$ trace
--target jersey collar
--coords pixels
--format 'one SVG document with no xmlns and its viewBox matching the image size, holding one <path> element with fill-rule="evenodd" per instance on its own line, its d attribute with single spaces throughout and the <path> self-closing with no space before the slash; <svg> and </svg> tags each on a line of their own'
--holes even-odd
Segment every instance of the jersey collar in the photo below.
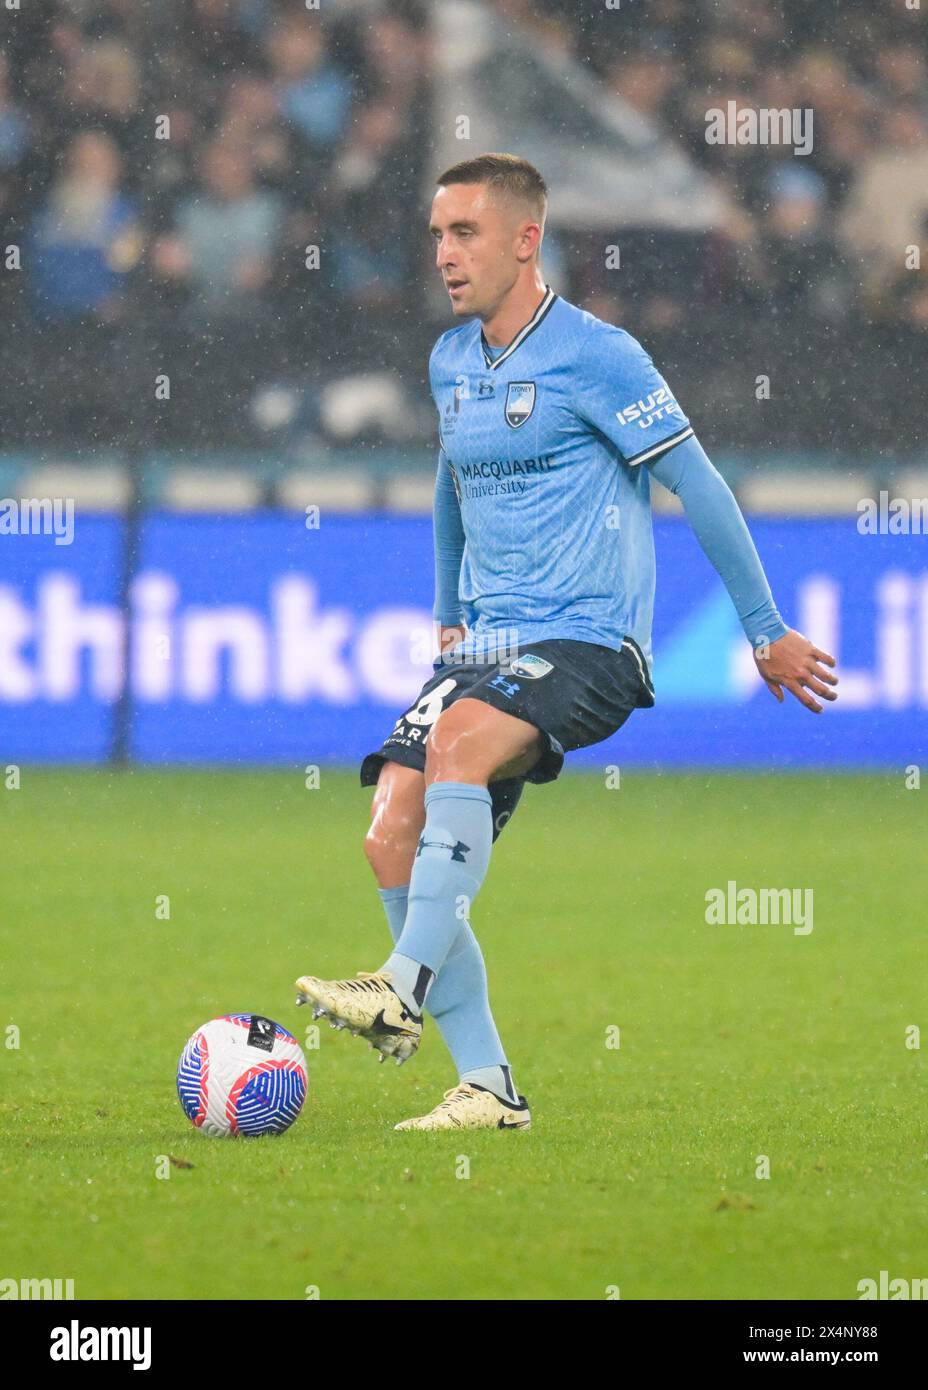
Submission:
<svg viewBox="0 0 928 1390">
<path fill-rule="evenodd" d="M 546 293 L 531 318 L 516 335 L 502 353 L 494 359 L 490 356 L 487 343 L 481 327 L 480 341 L 485 363 L 488 370 L 493 371 L 502 365 L 540 324 L 551 308 L 557 296 L 550 286 L 545 286 Z"/>
</svg>

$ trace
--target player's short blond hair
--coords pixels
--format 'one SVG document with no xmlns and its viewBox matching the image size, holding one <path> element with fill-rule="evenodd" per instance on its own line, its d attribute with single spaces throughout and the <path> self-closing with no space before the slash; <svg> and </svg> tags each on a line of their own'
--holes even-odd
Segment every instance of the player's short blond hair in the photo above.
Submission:
<svg viewBox="0 0 928 1390">
<path fill-rule="evenodd" d="M 482 154 L 454 165 L 438 176 L 437 185 L 443 187 L 453 184 L 484 184 L 514 201 L 524 204 L 530 211 L 533 218 L 543 226 L 547 210 L 548 190 L 544 179 L 538 170 L 526 160 L 511 154 Z"/>
</svg>

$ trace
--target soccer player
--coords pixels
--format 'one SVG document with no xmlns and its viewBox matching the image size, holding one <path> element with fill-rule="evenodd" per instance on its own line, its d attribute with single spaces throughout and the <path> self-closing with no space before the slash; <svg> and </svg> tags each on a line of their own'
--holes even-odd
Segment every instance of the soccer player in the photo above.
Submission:
<svg viewBox="0 0 928 1390">
<path fill-rule="evenodd" d="M 698 443 L 693 428 L 644 349 L 633 338 L 561 299 L 545 284 L 539 264 L 547 201 L 546 183 L 532 164 L 511 155 L 486 155 L 458 164 L 440 176 L 429 223 L 438 265 L 459 325 L 439 337 L 430 359 L 431 387 L 441 426 L 434 517 L 439 654 L 433 674 L 380 749 L 363 760 L 360 782 L 376 786 L 366 847 L 395 944 L 382 968 L 342 980 L 298 979 L 298 1000 L 402 1063 L 419 1048 L 425 1009 L 432 1015 L 455 1062 L 459 1081 L 428 1115 L 404 1120 L 396 1129 L 530 1128 L 529 1106 L 517 1088 L 490 1009 L 483 956 L 468 920 L 497 836 L 512 814 L 526 780 L 542 784 L 558 777 L 566 752 L 600 742 L 618 730 L 634 709 L 653 705 L 650 634 L 655 576 L 650 504 L 651 475 L 679 497 L 699 541 L 730 594 L 764 682 L 781 703 L 787 691 L 816 714 L 835 696 L 834 658 L 785 625 L 774 603 L 761 564 L 735 498 Z"/>
</svg>

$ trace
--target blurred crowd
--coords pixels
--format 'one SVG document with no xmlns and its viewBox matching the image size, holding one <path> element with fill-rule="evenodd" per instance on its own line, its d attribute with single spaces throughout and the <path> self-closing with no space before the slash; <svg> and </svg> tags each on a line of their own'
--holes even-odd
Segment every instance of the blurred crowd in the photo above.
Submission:
<svg viewBox="0 0 928 1390">
<path fill-rule="evenodd" d="M 410 393 L 425 396 L 428 346 L 449 321 L 422 288 L 431 271 L 421 203 L 431 161 L 430 100 L 434 58 L 424 0 L 45 0 L 2 12 L 0 43 L 0 245 L 8 251 L 3 277 L 3 447 L 62 445 L 77 448 L 152 434 L 174 447 L 261 443 L 248 402 L 264 381 L 316 381 L 389 368 L 400 372 Z M 618 6 L 582 0 L 495 0 L 493 7 L 556 60 L 569 55 L 687 151 L 724 195 L 724 224 L 703 236 L 639 228 L 622 232 L 623 275 L 606 271 L 600 234 L 558 229 L 559 290 L 645 340 L 708 439 L 729 446 L 903 449 L 916 443 L 907 394 L 928 341 L 928 276 L 917 267 L 928 248 L 928 2 L 847 0 L 840 6 L 807 0 L 625 0 Z M 732 101 L 740 108 L 813 108 L 815 144 L 807 157 L 781 146 L 707 144 L 706 112 Z M 787 410 L 761 411 L 753 387 L 764 373 Z M 157 409 L 153 382 L 168 372 L 176 409 Z M 8 247 L 20 247 L 21 268 L 9 264 Z"/>
<path fill-rule="evenodd" d="M 758 313 L 771 304 L 812 320 L 846 322 L 851 318 L 928 328 L 928 277 L 907 274 L 905 250 L 913 244 L 928 252 L 928 12 L 909 8 L 905 0 L 830 5 L 804 0 L 740 0 L 651 0 L 641 11 L 646 17 L 636 43 L 607 23 L 577 25 L 571 5 L 561 5 L 564 43 L 595 70 L 604 85 L 681 142 L 726 196 L 727 219 L 704 256 L 699 293 L 707 304 L 722 299 L 727 312 L 746 306 Z M 706 141 L 706 113 L 735 103 L 735 109 L 813 111 L 812 152 L 797 156 L 790 145 L 711 144 Z M 672 285 L 661 285 L 652 310 L 660 320 L 684 315 L 691 301 Z M 506 10 L 522 13 L 534 8 L 528 0 L 507 0 Z"/>
</svg>

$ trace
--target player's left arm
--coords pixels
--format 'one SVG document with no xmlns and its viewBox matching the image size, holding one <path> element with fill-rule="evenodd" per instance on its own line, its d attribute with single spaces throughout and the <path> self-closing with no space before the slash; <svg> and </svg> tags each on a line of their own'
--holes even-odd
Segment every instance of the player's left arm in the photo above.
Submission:
<svg viewBox="0 0 928 1390">
<path fill-rule="evenodd" d="M 597 321 L 583 344 L 577 360 L 577 415 L 609 441 L 629 467 L 647 466 L 656 478 L 678 496 L 702 548 L 725 584 L 754 652 L 756 665 L 768 688 L 781 703 L 786 689 L 809 710 L 819 714 L 823 707 L 814 696 L 835 700 L 834 658 L 785 624 L 777 609 L 760 560 L 736 499 L 697 441 L 692 426 L 642 345 L 622 330 Z"/>
<path fill-rule="evenodd" d="M 828 701 L 837 699 L 834 657 L 822 650 L 797 631 L 787 627 L 777 609 L 758 553 L 734 495 L 693 435 L 647 463 L 653 476 L 679 498 L 701 547 L 725 584 L 747 637 L 752 644 L 757 669 L 774 696 L 782 703 L 786 689 L 811 712 L 820 713 L 823 708 L 816 696 Z"/>
</svg>

